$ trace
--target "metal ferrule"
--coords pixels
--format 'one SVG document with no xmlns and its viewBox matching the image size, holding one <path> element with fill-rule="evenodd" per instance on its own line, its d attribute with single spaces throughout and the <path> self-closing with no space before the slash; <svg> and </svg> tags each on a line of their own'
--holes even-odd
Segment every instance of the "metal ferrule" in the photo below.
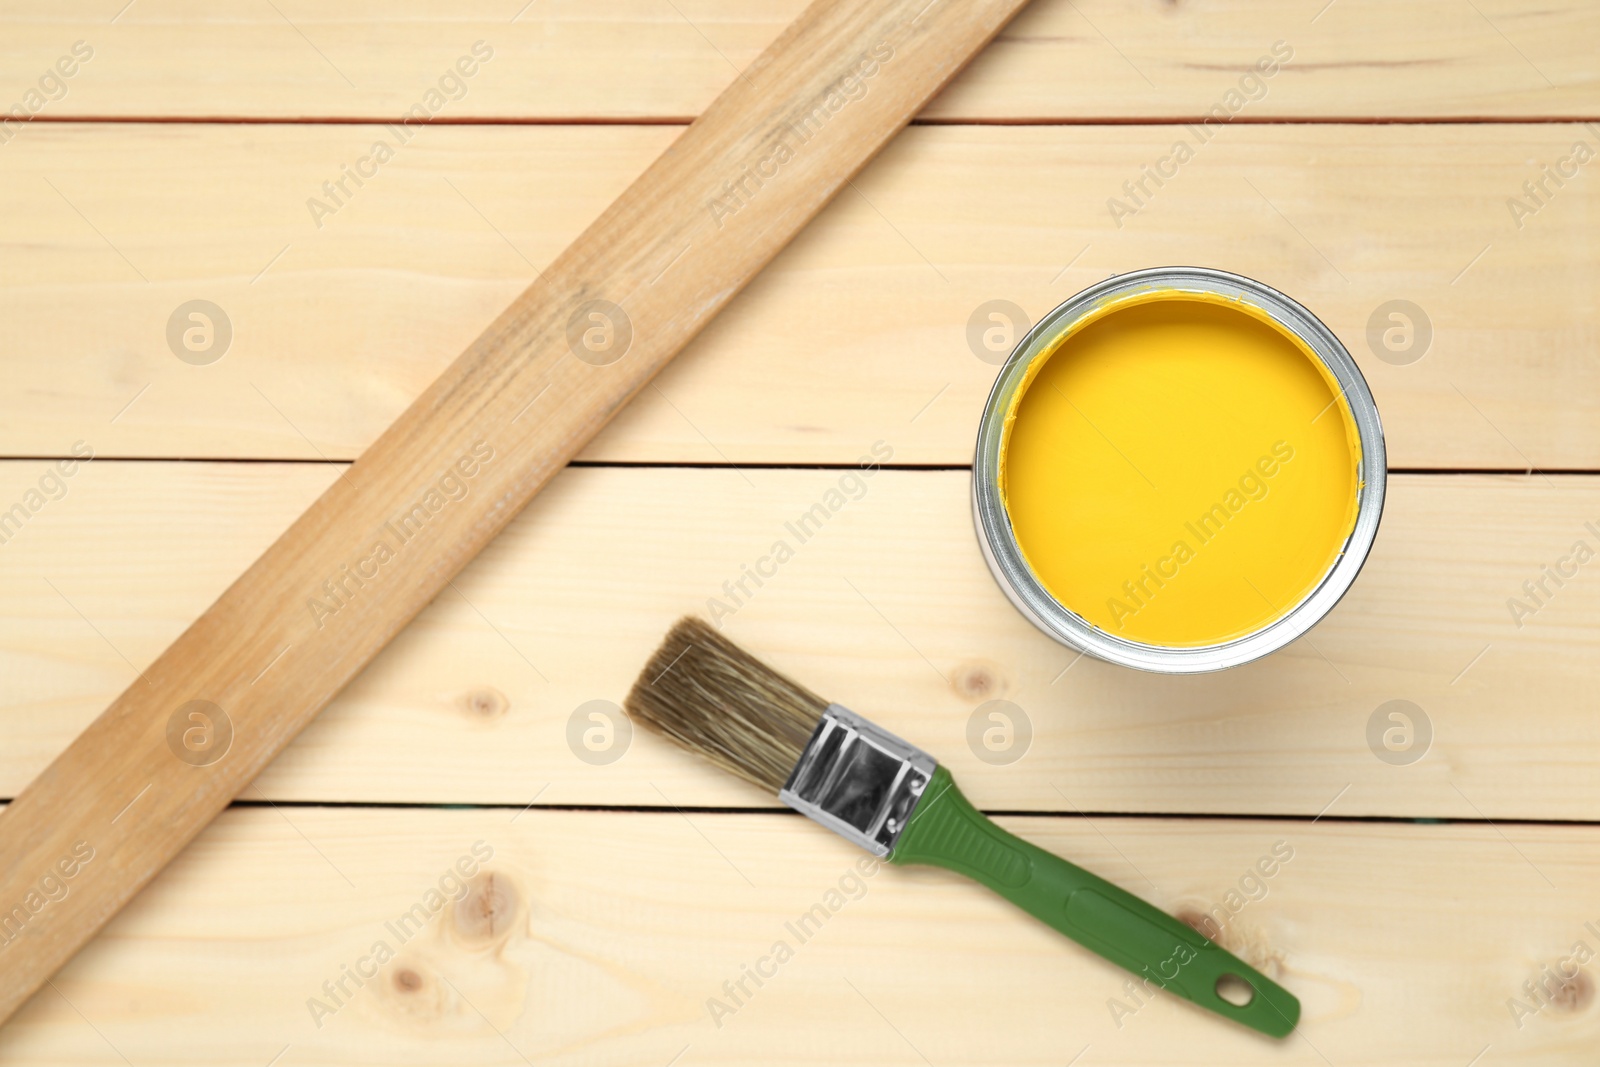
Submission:
<svg viewBox="0 0 1600 1067">
<path fill-rule="evenodd" d="M 828 707 L 778 797 L 782 802 L 878 856 L 887 856 L 905 827 L 938 763 L 927 753 L 837 704 Z"/>
</svg>

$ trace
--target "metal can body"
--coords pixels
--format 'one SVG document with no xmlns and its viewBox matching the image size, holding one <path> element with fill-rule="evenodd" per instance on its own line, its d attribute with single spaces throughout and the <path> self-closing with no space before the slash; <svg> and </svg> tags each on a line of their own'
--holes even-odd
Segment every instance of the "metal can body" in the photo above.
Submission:
<svg viewBox="0 0 1600 1067">
<path fill-rule="evenodd" d="M 987 564 L 1007 597 L 1033 624 L 1061 643 L 1103 660 L 1149 671 L 1180 674 L 1213 671 L 1255 660 L 1297 639 L 1329 612 L 1350 587 L 1367 558 L 1379 524 L 1386 488 L 1386 461 L 1382 429 L 1374 399 L 1355 362 L 1335 335 L 1306 308 L 1273 288 L 1238 275 L 1207 268 L 1173 267 L 1148 269 L 1117 276 L 1085 289 L 1047 314 L 1023 337 L 1001 370 L 982 413 L 973 467 L 972 500 L 977 537 Z M 1008 416 L 1029 380 L 1029 369 L 1037 359 L 1048 358 L 1078 327 L 1118 301 L 1154 291 L 1225 300 L 1245 306 L 1294 337 L 1315 358 L 1344 399 L 1359 442 L 1355 518 L 1336 561 L 1306 595 L 1264 627 L 1220 643 L 1198 646 L 1164 646 L 1129 640 L 1093 624 L 1059 601 L 1036 576 L 1021 550 L 1001 488 Z"/>
</svg>

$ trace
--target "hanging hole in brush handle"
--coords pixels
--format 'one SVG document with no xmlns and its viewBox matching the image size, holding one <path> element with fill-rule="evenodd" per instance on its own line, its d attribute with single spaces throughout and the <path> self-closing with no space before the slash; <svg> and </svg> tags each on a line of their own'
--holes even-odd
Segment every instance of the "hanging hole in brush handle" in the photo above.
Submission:
<svg viewBox="0 0 1600 1067">
<path fill-rule="evenodd" d="M 897 864 L 931 864 L 972 877 L 1069 937 L 1144 980 L 1149 986 L 1168 990 L 1218 1014 L 1278 1038 L 1292 1031 L 1300 1015 L 1299 1000 L 1277 983 L 1182 922 L 1132 894 L 1067 861 L 1008 833 L 975 809 L 957 789 L 945 767 L 938 768 L 890 857 Z"/>
<path fill-rule="evenodd" d="M 1216 995 L 1227 1002 L 1241 1008 L 1248 1007 L 1254 997 L 1254 989 L 1244 978 L 1232 973 L 1226 973 L 1219 977 L 1214 987 Z"/>
</svg>

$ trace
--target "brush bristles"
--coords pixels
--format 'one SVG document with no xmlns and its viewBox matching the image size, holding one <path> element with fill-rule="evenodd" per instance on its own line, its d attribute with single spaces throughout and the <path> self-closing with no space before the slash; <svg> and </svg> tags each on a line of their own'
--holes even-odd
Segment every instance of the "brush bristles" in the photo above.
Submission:
<svg viewBox="0 0 1600 1067">
<path fill-rule="evenodd" d="M 828 702 L 770 668 L 721 635 L 703 620 L 690 616 L 677 622 L 642 672 L 625 700 L 626 713 L 673 741 L 776 795 L 799 759 Z"/>
</svg>

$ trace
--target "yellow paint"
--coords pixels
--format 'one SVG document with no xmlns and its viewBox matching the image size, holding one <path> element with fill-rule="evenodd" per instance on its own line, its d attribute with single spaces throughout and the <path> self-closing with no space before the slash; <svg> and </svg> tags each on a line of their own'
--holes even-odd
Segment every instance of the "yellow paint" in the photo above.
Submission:
<svg viewBox="0 0 1600 1067">
<path fill-rule="evenodd" d="M 1302 342 L 1252 307 L 1220 298 L 1156 289 L 1095 308 L 1034 360 L 1006 418 L 1000 465 L 1000 490 L 1024 557 L 1047 590 L 1062 604 L 1105 632 L 1168 648 L 1210 645 L 1246 635 L 1279 619 L 1315 589 L 1340 556 L 1357 511 L 1359 438 L 1346 401 L 1324 366 Z"/>
</svg>

